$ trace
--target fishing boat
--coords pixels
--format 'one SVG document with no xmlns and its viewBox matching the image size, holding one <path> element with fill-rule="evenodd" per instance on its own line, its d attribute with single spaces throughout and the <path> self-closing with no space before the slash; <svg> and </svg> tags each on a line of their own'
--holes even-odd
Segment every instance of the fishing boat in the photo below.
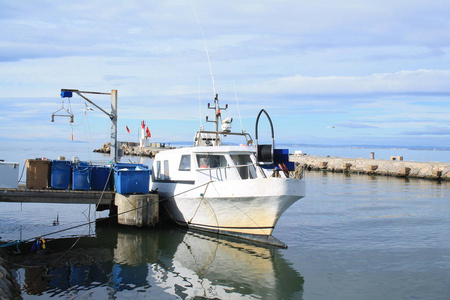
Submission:
<svg viewBox="0 0 450 300">
<path fill-rule="evenodd" d="M 195 229 L 229 235 L 282 247 L 288 247 L 272 235 L 275 226 L 282 214 L 295 202 L 305 196 L 305 182 L 303 178 L 289 178 L 289 170 L 293 170 L 293 164 L 289 162 L 289 154 L 283 149 L 274 149 L 273 128 L 269 115 L 263 110 L 259 113 L 256 123 L 256 143 L 247 132 L 231 132 L 232 117 L 222 120 L 222 111 L 228 109 L 228 104 L 223 109 L 219 105 L 219 99 L 216 93 L 213 107 L 209 103 L 207 108 L 215 110 L 215 118 L 212 122 L 207 116 L 205 121 L 215 123 L 215 130 L 207 131 L 202 128 L 195 135 L 193 146 L 169 150 L 156 154 L 153 163 L 153 171 L 150 183 L 151 190 L 157 190 L 163 205 L 172 219 L 177 223 Z M 258 122 L 262 112 L 266 114 L 272 128 L 272 144 L 258 145 Z M 242 139 L 243 143 L 235 144 L 224 144 L 222 138 L 231 136 Z"/>
</svg>

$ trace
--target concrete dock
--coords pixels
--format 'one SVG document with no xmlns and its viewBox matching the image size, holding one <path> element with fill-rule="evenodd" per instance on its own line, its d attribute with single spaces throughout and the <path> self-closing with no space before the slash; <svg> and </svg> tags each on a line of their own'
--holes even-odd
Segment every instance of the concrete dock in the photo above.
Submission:
<svg viewBox="0 0 450 300">
<path fill-rule="evenodd" d="M 389 160 L 357 158 L 323 157 L 304 155 L 295 155 L 290 155 L 290 161 L 295 162 L 299 167 L 303 167 L 308 170 L 326 171 L 333 172 L 343 172 L 359 174 L 377 175 L 426 179 L 450 181 L 450 164 L 437 162 L 421 162 L 403 161 L 401 157 L 393 157 Z"/>
</svg>

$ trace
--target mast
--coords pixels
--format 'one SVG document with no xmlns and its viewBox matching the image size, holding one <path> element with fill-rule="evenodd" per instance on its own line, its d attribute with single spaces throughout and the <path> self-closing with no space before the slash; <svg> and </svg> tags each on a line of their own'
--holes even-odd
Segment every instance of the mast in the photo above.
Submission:
<svg viewBox="0 0 450 300">
<path fill-rule="evenodd" d="M 222 121 L 221 110 L 225 110 L 228 108 L 228 104 L 225 105 L 225 107 L 221 108 L 219 102 L 218 95 L 216 92 L 214 100 L 214 106 L 212 107 L 209 102 L 208 105 L 208 109 L 213 109 L 215 112 L 215 117 L 214 121 L 210 121 L 208 116 L 206 116 L 206 122 L 215 123 L 215 130 L 214 130 L 216 134 L 216 145 L 218 145 L 219 137 L 219 124 L 222 124 Z"/>
<path fill-rule="evenodd" d="M 214 110 L 214 120 L 209 120 L 209 116 L 206 116 L 206 122 L 215 123 L 214 130 L 212 131 L 204 130 L 202 126 L 195 136 L 194 141 L 194 146 L 221 146 L 221 135 L 225 136 L 229 135 L 238 136 L 242 136 L 246 139 L 246 144 L 249 145 L 253 144 L 253 141 L 250 135 L 244 131 L 239 133 L 231 132 L 231 124 L 234 118 L 228 117 L 222 120 L 221 112 L 228 109 L 228 104 L 225 105 L 225 107 L 220 107 L 218 96 L 218 94 L 215 94 L 214 103 L 214 107 L 208 102 L 208 109 Z"/>
</svg>

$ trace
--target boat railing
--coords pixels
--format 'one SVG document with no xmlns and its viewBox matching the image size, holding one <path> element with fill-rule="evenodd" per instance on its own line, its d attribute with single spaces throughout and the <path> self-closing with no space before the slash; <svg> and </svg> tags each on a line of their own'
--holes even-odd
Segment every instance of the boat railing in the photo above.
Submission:
<svg viewBox="0 0 450 300">
<path fill-rule="evenodd" d="M 217 131 L 211 131 L 201 130 L 196 133 L 195 137 L 194 146 L 202 145 L 204 143 L 209 146 L 216 145 L 221 145 L 221 138 L 218 137 L 221 136 L 239 136 L 244 137 L 245 141 L 246 141 L 246 145 L 253 145 L 254 143 L 252 138 L 250 134 L 245 132 L 239 132 Z M 202 138 L 206 139 L 202 142 Z"/>
</svg>

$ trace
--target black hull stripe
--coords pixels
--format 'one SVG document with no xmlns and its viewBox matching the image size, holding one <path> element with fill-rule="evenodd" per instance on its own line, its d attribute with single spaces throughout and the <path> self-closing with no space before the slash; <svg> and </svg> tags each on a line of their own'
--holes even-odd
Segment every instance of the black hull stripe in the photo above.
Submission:
<svg viewBox="0 0 450 300">
<path fill-rule="evenodd" d="M 176 221 L 177 223 L 181 223 L 186 225 L 189 226 L 194 226 L 200 228 L 212 229 L 219 230 L 242 229 L 246 229 L 250 230 L 253 229 L 257 230 L 264 229 L 274 229 L 274 227 L 241 227 L 221 226 L 212 226 L 203 224 L 191 223 L 187 223 L 183 221 Z"/>
<path fill-rule="evenodd" d="M 287 245 L 282 242 L 276 238 L 270 235 L 266 235 L 246 233 L 242 233 L 230 231 L 219 229 L 216 227 L 208 226 L 212 228 L 201 227 L 189 224 L 188 228 L 199 231 L 208 232 L 215 234 L 222 234 L 228 236 L 235 237 L 260 244 L 264 244 L 277 247 L 283 248 L 287 248 Z"/>
</svg>

